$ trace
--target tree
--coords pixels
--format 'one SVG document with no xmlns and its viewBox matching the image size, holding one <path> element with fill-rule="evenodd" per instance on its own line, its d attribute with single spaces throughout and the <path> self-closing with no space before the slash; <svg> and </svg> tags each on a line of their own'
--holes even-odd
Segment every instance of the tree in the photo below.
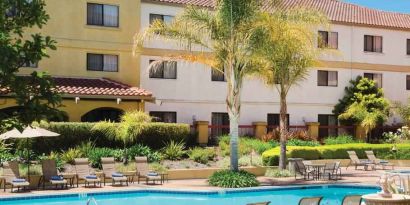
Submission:
<svg viewBox="0 0 410 205">
<path fill-rule="evenodd" d="M 400 102 L 394 102 L 393 105 L 393 110 L 395 113 L 399 115 L 405 125 L 409 126 L 410 124 L 410 99 L 408 99 L 408 103 L 406 104 L 404 104 Z"/>
<path fill-rule="evenodd" d="M 261 1 L 255 0 L 217 0 L 214 10 L 189 6 L 168 25 L 158 20 L 156 21 L 142 33 L 136 35 L 135 42 L 137 50 L 142 47 L 145 41 L 158 37 L 176 42 L 186 52 L 170 55 L 163 60 L 179 60 L 204 64 L 223 73 L 227 82 L 227 94 L 226 101 L 230 122 L 231 170 L 238 171 L 238 134 L 241 105 L 241 98 L 243 81 L 251 69 L 257 65 L 256 59 L 251 51 L 256 47 L 254 39 L 257 38 L 257 31 L 254 29 L 256 18 L 262 11 Z"/>
<path fill-rule="evenodd" d="M 356 79 L 357 83 L 356 86 L 352 87 L 346 88 L 346 97 L 350 93 L 354 93 L 351 95 L 351 99 L 345 99 L 348 103 L 352 102 L 345 110 L 345 111 L 338 116 L 338 120 L 346 122 L 352 122 L 361 125 L 365 130 L 366 137 L 368 136 L 367 141 L 370 139 L 368 135 L 376 126 L 385 122 L 389 115 L 389 110 L 390 106 L 388 100 L 384 96 L 382 89 L 376 87 L 375 81 L 364 78 L 359 77 Z M 351 84 L 355 84 L 354 80 Z"/>
<path fill-rule="evenodd" d="M 45 5 L 44 0 L 1 0 L 0 6 L 0 84 L 3 89 L 8 89 L 12 96 L 16 99 L 17 103 L 23 110 L 17 113 L 17 117 L 21 123 L 25 126 L 29 124 L 33 121 L 37 121 L 41 119 L 47 118 L 52 115 L 61 113 L 55 108 L 61 105 L 61 99 L 50 76 L 43 72 L 33 72 L 28 76 L 22 76 L 18 75 L 20 68 L 29 63 L 36 63 L 45 57 L 49 57 L 46 52 L 49 49 L 56 50 L 55 41 L 48 36 L 45 37 L 38 33 L 29 35 L 27 30 L 35 27 L 42 28 L 46 23 L 49 18 L 44 9 Z"/>
<path fill-rule="evenodd" d="M 336 116 L 338 116 L 345 112 L 351 105 L 355 103 L 360 103 L 364 99 L 366 99 L 362 97 L 372 95 L 373 102 L 366 103 L 369 109 L 385 110 L 386 105 L 384 97 L 383 90 L 377 87 L 374 81 L 358 76 L 355 80 L 351 80 L 349 86 L 345 88 L 345 94 L 343 98 L 338 100 L 340 101 L 335 106 L 333 112 Z M 339 119 L 340 123 L 346 125 L 352 125 L 360 122 L 353 118 L 345 118 Z"/>
<path fill-rule="evenodd" d="M 263 46 L 259 53 L 262 57 L 267 66 L 260 67 L 256 70 L 256 74 L 262 78 L 269 87 L 276 88 L 280 97 L 280 142 L 281 150 L 279 164 L 280 169 L 286 169 L 286 144 L 288 132 L 287 117 L 287 101 L 286 99 L 290 89 L 308 76 L 309 68 L 315 64 L 318 50 L 312 40 L 315 36 L 314 27 L 327 24 L 327 17 L 316 11 L 299 9 L 291 10 L 285 10 L 276 9 L 271 14 L 266 14 L 261 17 L 260 26 L 263 34 L 261 40 Z"/>
</svg>

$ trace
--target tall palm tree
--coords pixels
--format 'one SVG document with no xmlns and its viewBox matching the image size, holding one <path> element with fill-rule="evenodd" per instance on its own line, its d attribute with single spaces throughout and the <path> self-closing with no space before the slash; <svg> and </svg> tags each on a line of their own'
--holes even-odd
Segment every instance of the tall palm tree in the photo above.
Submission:
<svg viewBox="0 0 410 205">
<path fill-rule="evenodd" d="M 159 37 L 170 40 L 179 46 L 187 52 L 167 56 L 162 60 L 179 60 L 204 64 L 213 69 L 223 72 L 227 83 L 227 94 L 226 101 L 230 122 L 231 169 L 237 172 L 238 168 L 238 135 L 241 104 L 241 97 L 243 81 L 245 77 L 249 72 L 257 63 L 251 51 L 256 47 L 254 39 L 257 33 L 253 28 L 258 15 L 262 12 L 259 0 L 217 0 L 214 10 L 189 6 L 168 25 L 160 21 L 156 21 L 148 28 L 144 32 L 140 33 L 135 36 L 135 52 L 137 52 L 143 47 L 144 43 L 155 38 Z"/>
<path fill-rule="evenodd" d="M 262 15 L 258 25 L 261 27 L 262 33 L 263 48 L 259 50 L 260 54 L 264 60 L 266 65 L 255 70 L 257 75 L 259 75 L 266 83 L 270 87 L 276 88 L 279 94 L 280 100 L 280 144 L 281 148 L 279 166 L 280 170 L 286 168 L 286 143 L 288 134 L 287 115 L 287 96 L 292 86 L 296 85 L 308 76 L 309 68 L 315 64 L 318 52 L 315 46 L 314 40 L 316 35 L 315 29 L 320 25 L 326 25 L 328 22 L 326 17 L 319 12 L 312 10 L 297 9 L 289 10 L 275 9 L 272 13 Z"/>
</svg>

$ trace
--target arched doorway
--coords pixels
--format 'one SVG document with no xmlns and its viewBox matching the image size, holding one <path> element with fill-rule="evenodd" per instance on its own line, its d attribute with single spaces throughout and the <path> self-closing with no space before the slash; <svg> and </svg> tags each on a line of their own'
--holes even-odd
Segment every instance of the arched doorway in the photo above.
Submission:
<svg viewBox="0 0 410 205">
<path fill-rule="evenodd" d="M 81 119 L 82 122 L 95 122 L 104 121 L 119 122 L 120 120 L 121 115 L 123 115 L 124 111 L 116 108 L 98 108 L 93 110 L 92 110 L 82 116 Z"/>
<path fill-rule="evenodd" d="M 20 106 L 12 106 L 14 107 L 9 107 L 1 109 L 0 110 L 0 119 L 4 119 L 9 118 L 11 117 L 20 115 L 23 110 L 24 109 Z"/>
</svg>

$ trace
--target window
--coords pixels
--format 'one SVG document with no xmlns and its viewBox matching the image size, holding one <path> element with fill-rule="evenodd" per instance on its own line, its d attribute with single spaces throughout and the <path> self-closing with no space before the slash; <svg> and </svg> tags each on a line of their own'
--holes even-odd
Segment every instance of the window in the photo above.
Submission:
<svg viewBox="0 0 410 205">
<path fill-rule="evenodd" d="M 330 86 L 337 87 L 338 85 L 338 72 L 336 71 L 328 71 L 318 70 L 318 86 Z"/>
<path fill-rule="evenodd" d="M 220 70 L 213 69 L 211 70 L 212 74 L 212 81 L 225 81 L 225 78 L 224 73 L 219 71 Z"/>
<path fill-rule="evenodd" d="M 213 114 L 212 112 L 211 127 L 211 135 L 215 137 L 217 137 L 225 134 L 229 134 L 229 118 L 228 113 L 218 113 L 214 112 Z"/>
<path fill-rule="evenodd" d="M 151 25 L 155 20 L 159 20 L 165 23 L 166 24 L 170 24 L 174 18 L 174 16 L 168 15 L 154 14 L 150 14 L 150 18 L 149 21 Z"/>
<path fill-rule="evenodd" d="M 383 51 L 383 40 L 382 36 L 377 36 L 365 35 L 364 38 L 364 51 L 367 52 L 373 52 L 382 53 Z"/>
<path fill-rule="evenodd" d="M 152 119 L 156 122 L 172 123 L 176 123 L 177 121 L 177 113 L 175 112 L 165 112 L 153 111 L 149 113 L 154 119 Z"/>
<path fill-rule="evenodd" d="M 267 114 L 268 131 L 269 132 L 273 130 L 275 128 L 280 126 L 280 114 L 274 113 L 276 114 Z M 287 115 L 287 124 L 289 127 L 290 123 L 290 118 L 288 113 Z"/>
<path fill-rule="evenodd" d="M 406 78 L 406 89 L 409 90 L 410 90 L 410 75 L 407 75 Z"/>
<path fill-rule="evenodd" d="M 89 25 L 93 25 L 109 27 L 118 27 L 119 25 L 119 6 L 101 4 L 89 3 L 87 3 L 87 24 Z"/>
<path fill-rule="evenodd" d="M 170 61 L 160 62 L 158 63 L 154 61 L 156 60 L 150 60 L 150 64 L 154 63 L 153 67 L 150 69 L 149 73 L 149 77 L 152 78 L 172 79 L 176 79 L 177 77 L 177 62 L 175 61 Z"/>
<path fill-rule="evenodd" d="M 382 74 L 374 73 L 364 73 L 364 77 L 369 79 L 375 81 L 377 87 L 380 88 L 382 87 Z"/>
<path fill-rule="evenodd" d="M 24 67 L 33 68 L 38 68 L 38 64 L 36 61 L 35 63 L 31 62 L 26 62 L 24 65 Z"/>
<path fill-rule="evenodd" d="M 410 55 L 410 39 L 407 39 L 407 55 Z"/>
<path fill-rule="evenodd" d="M 94 71 L 116 72 L 118 72 L 118 56 L 116 55 L 95 54 L 93 54 L 87 53 L 87 70 Z"/>
<path fill-rule="evenodd" d="M 337 32 L 319 31 L 318 47 L 321 48 L 327 48 L 334 49 L 338 49 L 338 32 Z"/>
<path fill-rule="evenodd" d="M 97 108 L 87 113 L 81 117 L 81 122 L 94 122 L 105 121 L 118 122 L 120 121 L 120 117 L 125 113 L 123 111 L 118 109 L 112 108 Z"/>
<path fill-rule="evenodd" d="M 338 129 L 336 128 L 331 128 L 331 126 L 336 126 L 338 125 L 338 121 L 336 116 L 334 115 L 323 114 L 319 114 L 318 117 L 318 121 L 320 124 L 320 126 L 324 126 L 324 128 L 319 128 L 319 138 L 323 139 L 322 138 L 330 136 L 336 136 L 338 133 Z"/>
</svg>

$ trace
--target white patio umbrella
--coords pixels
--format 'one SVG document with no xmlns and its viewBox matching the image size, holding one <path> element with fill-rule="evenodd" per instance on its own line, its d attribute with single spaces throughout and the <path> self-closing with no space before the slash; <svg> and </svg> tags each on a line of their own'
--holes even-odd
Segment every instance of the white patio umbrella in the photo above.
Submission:
<svg viewBox="0 0 410 205">
<path fill-rule="evenodd" d="M 16 128 L 1 135 L 0 134 L 0 139 L 26 139 L 28 145 L 28 141 L 30 138 L 49 137 L 55 137 L 60 135 L 60 134 L 52 132 L 42 128 L 27 126 L 23 131 L 23 132 L 18 131 Z M 28 172 L 28 178 L 29 176 L 29 169 L 30 165 L 29 152 L 27 152 Z"/>
</svg>

